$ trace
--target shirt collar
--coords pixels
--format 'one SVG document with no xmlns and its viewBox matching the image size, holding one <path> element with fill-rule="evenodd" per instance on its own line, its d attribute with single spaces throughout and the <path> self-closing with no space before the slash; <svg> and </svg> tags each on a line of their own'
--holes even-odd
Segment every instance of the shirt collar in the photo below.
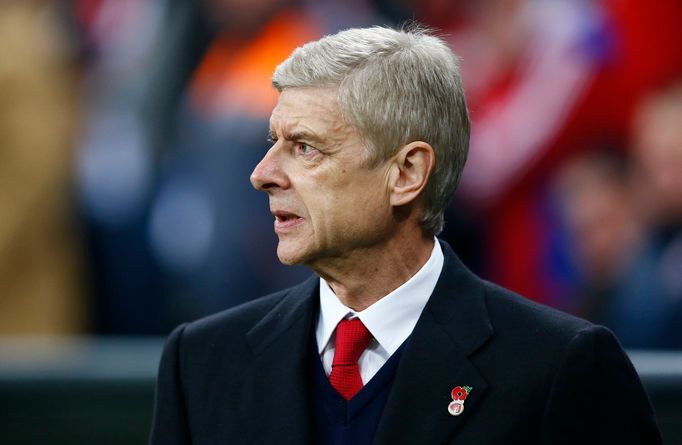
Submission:
<svg viewBox="0 0 682 445">
<path fill-rule="evenodd" d="M 359 318 L 377 341 L 389 354 L 393 354 L 412 332 L 439 278 L 444 262 L 444 257 L 438 240 L 434 238 L 434 245 L 431 255 L 427 261 L 417 273 L 399 287 L 364 310 L 357 312 L 342 304 L 324 279 L 320 278 L 320 311 L 316 331 L 316 337 L 319 353 L 322 353 L 334 332 L 337 324 L 348 315 Z"/>
</svg>

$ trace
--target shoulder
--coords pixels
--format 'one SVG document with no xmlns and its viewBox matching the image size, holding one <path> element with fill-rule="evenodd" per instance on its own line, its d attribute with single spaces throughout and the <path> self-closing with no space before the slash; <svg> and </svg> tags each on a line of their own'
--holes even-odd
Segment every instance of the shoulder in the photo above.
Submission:
<svg viewBox="0 0 682 445">
<path fill-rule="evenodd" d="M 536 419 L 542 443 L 577 443 L 585 437 L 599 437 L 609 443 L 660 443 L 652 408 L 635 370 L 614 334 L 606 328 L 531 301 L 493 284 L 484 283 L 486 304 L 494 332 L 487 346 L 482 349 L 478 362 L 491 380 L 502 387 L 514 388 L 522 394 L 501 404 L 519 403 L 524 407 L 529 418 Z"/>
<path fill-rule="evenodd" d="M 596 365 L 602 361 L 599 357 L 618 356 L 618 360 L 603 364 L 610 368 L 631 367 L 618 341 L 609 329 L 560 311 L 529 300 L 508 290 L 484 281 L 484 300 L 493 334 L 481 352 L 487 359 L 505 369 L 512 364 L 539 381 L 548 384 L 564 366 L 574 367 L 578 363 Z"/>
<path fill-rule="evenodd" d="M 496 331 L 509 332 L 545 338 L 571 338 L 581 331 L 597 327 L 590 322 L 561 311 L 530 300 L 511 291 L 489 282 L 482 280 L 485 293 L 485 303 Z"/>
<path fill-rule="evenodd" d="M 579 332 L 594 326 L 590 322 L 530 300 L 509 290 L 481 278 L 467 268 L 459 259 L 447 243 L 441 242 L 445 259 L 442 273 L 432 299 L 432 307 L 434 311 L 460 315 L 449 318 L 460 323 L 477 324 L 479 333 L 494 332 L 492 341 L 509 340 L 531 345 L 537 342 L 567 342 Z M 470 318 L 479 321 L 469 321 Z M 485 325 L 484 329 L 479 327 Z"/>
<path fill-rule="evenodd" d="M 231 332 L 236 331 L 247 331 L 282 301 L 293 288 L 288 288 L 256 299 L 251 301 L 188 323 L 185 330 L 186 335 L 197 336 L 203 336 L 221 332 L 226 330 Z"/>
<path fill-rule="evenodd" d="M 206 348 L 215 349 L 218 345 L 223 352 L 227 352 L 226 348 L 238 350 L 245 346 L 246 334 L 250 331 L 272 312 L 279 308 L 285 308 L 300 303 L 299 299 L 310 297 L 315 287 L 316 277 L 311 277 L 305 281 L 295 286 L 264 296 L 243 304 L 179 326 L 169 335 L 168 343 L 177 342 L 182 344 L 181 349 L 208 352 Z"/>
</svg>

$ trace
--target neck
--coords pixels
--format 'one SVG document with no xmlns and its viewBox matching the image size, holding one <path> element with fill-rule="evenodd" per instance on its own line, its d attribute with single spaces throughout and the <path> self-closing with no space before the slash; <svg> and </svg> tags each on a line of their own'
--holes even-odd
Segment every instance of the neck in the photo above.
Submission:
<svg viewBox="0 0 682 445">
<path fill-rule="evenodd" d="M 393 237 L 382 244 L 352 251 L 347 257 L 330 260 L 324 264 L 318 264 L 311 266 L 329 285 L 341 302 L 346 306 L 356 311 L 362 311 L 405 283 L 427 262 L 432 252 L 434 240 L 432 236 L 423 235 L 420 230 L 418 236 L 406 237 Z"/>
</svg>

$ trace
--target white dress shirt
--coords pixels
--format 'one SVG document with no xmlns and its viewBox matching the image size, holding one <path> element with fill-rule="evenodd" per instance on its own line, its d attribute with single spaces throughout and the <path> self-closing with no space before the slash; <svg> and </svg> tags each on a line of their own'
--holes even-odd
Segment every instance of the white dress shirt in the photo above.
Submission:
<svg viewBox="0 0 682 445">
<path fill-rule="evenodd" d="M 371 333 L 373 338 L 359 360 L 359 367 L 363 384 L 367 383 L 411 334 L 439 278 L 443 266 L 444 258 L 439 242 L 434 238 L 434 245 L 430 258 L 414 276 L 390 293 L 362 311 L 357 312 L 341 303 L 325 280 L 320 278 L 320 311 L 316 327 L 316 337 L 318 349 L 326 375 L 330 375 L 335 348 L 335 329 L 338 322 L 345 318 L 359 318 Z"/>
</svg>

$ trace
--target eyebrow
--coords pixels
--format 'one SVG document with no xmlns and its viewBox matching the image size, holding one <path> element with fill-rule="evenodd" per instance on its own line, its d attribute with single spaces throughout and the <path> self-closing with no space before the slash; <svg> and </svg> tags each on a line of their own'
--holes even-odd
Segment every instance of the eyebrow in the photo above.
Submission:
<svg viewBox="0 0 682 445">
<path fill-rule="evenodd" d="M 320 143 L 324 141 L 322 138 L 314 133 L 303 130 L 296 130 L 291 132 L 283 131 L 283 138 L 290 141 L 303 140 Z M 269 137 L 276 140 L 276 134 L 274 130 L 270 128 L 269 133 Z"/>
</svg>

